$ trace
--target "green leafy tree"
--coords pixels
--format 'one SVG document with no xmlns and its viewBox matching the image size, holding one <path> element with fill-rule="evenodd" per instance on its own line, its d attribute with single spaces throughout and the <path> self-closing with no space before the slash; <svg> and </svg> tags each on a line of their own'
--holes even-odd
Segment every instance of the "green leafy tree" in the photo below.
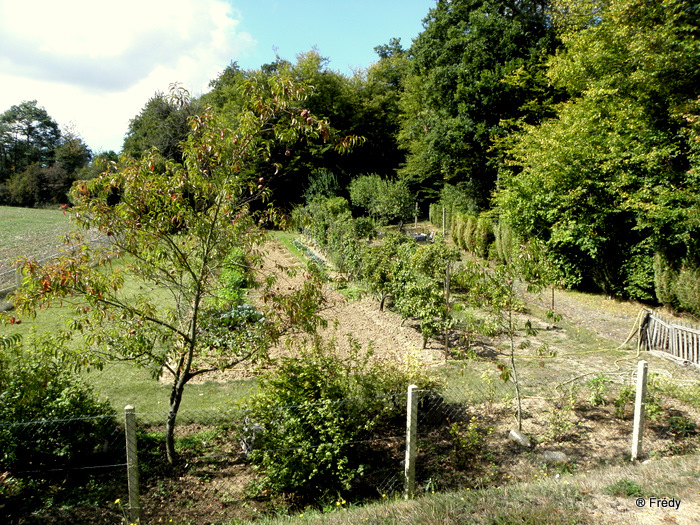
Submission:
<svg viewBox="0 0 700 525">
<path fill-rule="evenodd" d="M 452 326 L 450 289 L 451 273 L 455 262 L 459 261 L 461 257 L 459 249 L 453 246 L 448 246 L 441 238 L 436 242 L 418 247 L 411 257 L 410 262 L 410 267 L 417 279 L 410 281 L 409 285 L 402 290 L 400 296 L 402 300 L 398 301 L 397 308 L 405 314 L 410 314 L 411 308 L 420 321 L 425 346 L 428 337 L 435 336 L 443 330 L 445 357 L 449 356 L 449 345 L 448 330 Z M 408 299 L 408 304 L 403 304 L 404 299 Z"/>
<path fill-rule="evenodd" d="M 74 176 L 83 168 L 89 164 L 93 157 L 93 153 L 76 130 L 69 128 L 62 131 L 60 143 L 55 150 L 55 160 L 67 174 Z M 70 183 L 65 190 L 67 192 L 70 188 Z"/>
<path fill-rule="evenodd" d="M 353 206 L 363 209 L 374 219 L 385 224 L 398 220 L 401 221 L 410 217 L 413 211 L 413 200 L 406 185 L 400 181 L 392 181 L 383 179 L 377 174 L 359 176 L 351 182 L 349 188 L 350 196 Z"/>
<path fill-rule="evenodd" d="M 693 220 L 696 198 L 690 194 L 698 176 L 692 168 L 691 119 L 689 110 L 698 98 L 697 63 L 699 15 L 689 2 L 658 2 L 653 5 L 635 0 L 608 3 L 555 2 L 555 20 L 564 45 L 547 72 L 554 85 L 566 90 L 572 99 L 555 107 L 558 117 L 538 125 L 527 125 L 508 150 L 512 169 L 501 173 L 501 190 L 497 197 L 499 213 L 521 238 L 537 237 L 545 242 L 555 264 L 563 269 L 566 284 L 601 289 L 608 293 L 646 300 L 654 299 L 653 253 L 660 253 L 669 266 L 677 268 L 697 258 L 695 239 L 698 223 Z"/>
<path fill-rule="evenodd" d="M 132 359 L 149 368 L 156 377 L 167 373 L 171 380 L 168 417 L 166 423 L 166 449 L 169 462 L 175 462 L 174 431 L 177 416 L 187 382 L 202 374 L 264 356 L 265 342 L 290 329 L 315 329 L 314 305 L 318 303 L 319 289 L 311 275 L 303 289 L 288 296 L 276 291 L 270 278 L 262 295 L 269 311 L 265 318 L 278 321 L 261 334 L 256 328 L 259 317 L 246 315 L 232 323 L 215 308 L 222 285 L 217 278 L 235 249 L 250 253 L 262 237 L 248 206 L 251 201 L 267 196 L 262 176 L 246 176 L 246 165 L 261 156 L 268 159 L 274 141 L 291 142 L 321 135 L 326 125 L 323 121 L 297 119 L 305 92 L 288 79 L 277 77 L 273 83 L 248 85 L 248 109 L 240 114 L 235 130 L 219 127 L 212 113 L 206 112 L 190 120 L 191 131 L 183 145 L 182 164 L 165 158 L 154 152 L 140 159 L 125 157 L 97 178 L 73 186 L 74 218 L 79 227 L 98 229 L 113 240 L 111 247 L 87 247 L 78 231 L 64 256 L 41 265 L 32 260 L 24 260 L 21 267 L 25 277 L 22 288 L 15 293 L 12 301 L 21 313 L 30 313 L 53 302 L 79 300 L 71 329 L 83 332 L 85 359 L 99 365 L 102 356 Z M 253 332 L 253 344 L 220 344 L 211 338 L 211 319 L 220 320 L 226 327 Z M 144 291 L 136 296 L 125 289 L 126 272 Z M 112 262 L 117 254 L 125 258 L 120 262 Z M 268 172 L 280 169 L 270 166 Z"/>
<path fill-rule="evenodd" d="M 378 295 L 380 310 L 384 310 L 386 300 L 392 293 L 397 276 L 402 267 L 401 256 L 406 255 L 405 250 L 413 250 L 417 247 L 414 240 L 404 235 L 396 233 L 389 233 L 381 243 L 367 247 L 363 253 L 361 276 L 372 292 Z M 402 249 L 402 245 L 408 245 L 411 247 Z"/>
<path fill-rule="evenodd" d="M 189 92 L 177 84 L 171 84 L 169 94 L 158 92 L 151 97 L 139 114 L 130 120 L 122 149 L 122 153 L 138 158 L 148 153 L 152 148 L 156 148 L 165 158 L 179 162 L 183 162 L 181 143 L 186 139 L 189 132 L 189 119 L 203 110 L 202 105 L 197 101 L 190 98 Z"/>
<path fill-rule="evenodd" d="M 522 412 L 520 383 L 515 359 L 517 350 L 524 350 L 530 346 L 529 340 L 525 339 L 516 348 L 516 338 L 523 334 L 527 337 L 536 335 L 536 331 L 529 321 L 522 322 L 518 314 L 523 310 L 524 304 L 519 293 L 519 279 L 523 279 L 529 292 L 539 292 L 552 283 L 553 274 L 542 253 L 540 246 L 534 242 L 520 246 L 518 254 L 511 261 L 498 264 L 494 267 L 487 267 L 474 260 L 468 261 L 460 270 L 460 280 L 464 285 L 469 304 L 484 308 L 488 315 L 487 322 L 481 327 L 491 335 L 502 335 L 506 337 L 505 349 L 508 361 L 507 366 L 502 363 L 497 364 L 504 381 L 513 381 L 516 393 L 518 430 L 522 430 Z M 552 355 L 544 345 L 536 350 L 539 356 Z M 555 317 L 554 312 L 549 312 L 548 316 Z"/>
<path fill-rule="evenodd" d="M 414 41 L 410 50 L 412 70 L 405 82 L 401 105 L 403 115 L 398 143 L 407 150 L 407 160 L 400 172 L 411 188 L 421 192 L 420 196 L 434 200 L 444 183 L 462 184 L 474 206 L 484 208 L 496 183 L 499 160 L 496 150 L 492 149 L 494 138 L 507 134 L 512 120 L 537 118 L 536 106 L 544 105 L 549 96 L 546 79 L 534 73 L 545 58 L 555 50 L 556 42 L 552 26 L 547 19 L 546 2 L 538 1 L 513 2 L 506 0 L 439 0 L 424 21 L 424 29 Z"/>
<path fill-rule="evenodd" d="M 34 100 L 15 105 L 0 115 L 0 184 L 8 179 L 11 175 L 24 172 L 31 164 L 38 164 L 42 167 L 47 167 L 53 162 L 55 149 L 59 144 L 61 134 L 57 123 L 52 119 L 44 108 L 36 105 L 38 101 Z"/>
</svg>

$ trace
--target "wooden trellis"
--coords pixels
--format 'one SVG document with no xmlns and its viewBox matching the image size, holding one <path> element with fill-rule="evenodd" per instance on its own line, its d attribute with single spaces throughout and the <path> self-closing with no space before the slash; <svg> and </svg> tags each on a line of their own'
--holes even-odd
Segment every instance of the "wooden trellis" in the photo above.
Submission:
<svg viewBox="0 0 700 525">
<path fill-rule="evenodd" d="M 700 328 L 681 322 L 672 322 L 664 319 L 654 312 L 648 311 L 641 325 L 640 332 L 640 341 L 646 350 L 656 350 L 665 352 L 680 360 L 700 365 Z"/>
</svg>

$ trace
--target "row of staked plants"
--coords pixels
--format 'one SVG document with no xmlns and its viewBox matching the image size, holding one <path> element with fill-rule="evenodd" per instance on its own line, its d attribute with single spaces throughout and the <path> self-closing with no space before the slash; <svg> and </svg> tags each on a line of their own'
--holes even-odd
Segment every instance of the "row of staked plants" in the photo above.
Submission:
<svg viewBox="0 0 700 525">
<path fill-rule="evenodd" d="M 524 308 L 517 284 L 520 280 L 526 283 L 528 291 L 540 291 L 554 282 L 556 273 L 540 244 L 535 242 L 521 243 L 504 233 L 500 237 L 500 249 L 496 248 L 494 229 L 485 217 L 461 216 L 454 231 L 463 232 L 454 247 L 438 237 L 434 243 L 419 244 L 412 237 L 398 233 L 386 233 L 380 240 L 371 242 L 361 234 L 357 226 L 364 217 L 354 218 L 350 203 L 344 197 L 318 195 L 294 212 L 295 226 L 323 249 L 333 263 L 342 262 L 338 269 L 343 271 L 352 260 L 351 277 L 358 278 L 377 297 L 380 310 L 389 305 L 405 320 L 410 319 L 417 323 L 423 338 L 423 347 L 431 338 L 442 337 L 446 358 L 450 357 L 449 337 L 452 329 L 477 330 L 492 335 L 507 336 L 502 350 L 509 359 L 499 365 L 502 380 L 514 382 L 519 405 L 519 386 L 514 357 L 516 336 L 524 332 L 529 337 L 537 334 L 530 323 L 522 327 L 514 313 Z M 477 257 L 464 257 L 459 247 L 463 247 L 479 255 L 490 255 L 501 251 L 504 255 L 495 259 L 496 265 L 490 265 Z M 536 349 L 538 353 L 548 353 L 548 348 Z M 460 301 L 455 301 L 451 292 L 458 293 Z M 474 309 L 481 311 L 478 315 L 471 314 Z M 354 204 L 352 186 L 350 196 Z"/>
</svg>

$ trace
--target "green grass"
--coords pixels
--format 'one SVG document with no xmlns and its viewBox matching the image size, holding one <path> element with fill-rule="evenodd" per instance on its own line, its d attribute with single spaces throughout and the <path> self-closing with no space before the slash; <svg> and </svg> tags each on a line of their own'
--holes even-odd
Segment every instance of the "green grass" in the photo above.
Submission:
<svg viewBox="0 0 700 525">
<path fill-rule="evenodd" d="M 127 405 L 134 405 L 138 412 L 162 412 L 167 410 L 171 385 L 166 374 L 162 380 L 155 379 L 150 371 L 127 361 L 114 361 L 106 364 L 102 370 L 86 371 L 82 373 L 84 378 L 100 395 L 108 400 L 119 412 Z M 249 394 L 256 384 L 255 380 L 208 381 L 205 374 L 203 382 L 193 382 L 187 385 L 181 408 L 182 412 L 225 408 L 236 401 Z M 85 304 L 82 300 L 66 300 L 62 305 L 56 304 L 37 312 L 36 317 L 23 316 L 21 324 L 3 326 L 3 333 L 8 335 L 19 333 L 25 340 L 29 340 L 32 332 L 37 334 L 54 333 L 67 329 L 75 307 Z M 127 301 L 140 295 L 147 294 L 154 298 L 158 304 L 172 304 L 172 298 L 166 289 L 151 287 L 146 283 L 127 278 L 121 293 Z M 80 348 L 80 335 L 75 333 L 75 339 L 69 344 L 71 348 Z M 129 260 L 121 259 L 114 262 L 114 268 L 123 268 Z"/>
<path fill-rule="evenodd" d="M 0 271 L 7 269 L 16 258 L 22 256 L 29 256 L 40 257 L 56 253 L 61 243 L 61 237 L 65 235 L 71 230 L 72 226 L 68 215 L 64 215 L 60 209 L 40 209 L 0 206 Z"/>
<path fill-rule="evenodd" d="M 558 478 L 550 477 L 531 482 L 517 483 L 481 490 L 463 490 L 434 494 L 419 495 L 416 499 L 405 501 L 399 495 L 390 500 L 357 507 L 347 504 L 349 508 L 297 511 L 294 515 L 256 520 L 257 525 L 310 524 L 340 525 L 375 524 L 455 525 L 464 523 L 499 525 L 514 524 L 541 525 L 616 523 L 637 523 L 654 513 L 662 520 L 661 509 L 636 508 L 635 497 L 677 498 L 682 501 L 680 509 L 671 513 L 669 521 L 689 524 L 697 519 L 692 502 L 697 500 L 697 489 L 700 478 L 700 456 L 681 456 L 652 462 L 648 464 L 627 464 L 614 469 L 587 472 L 580 474 L 565 474 Z M 249 522 L 237 521 L 232 523 L 244 524 Z"/>
<path fill-rule="evenodd" d="M 138 413 L 163 413 L 167 412 L 171 385 L 168 374 L 161 380 L 153 378 L 149 371 L 128 362 L 112 362 L 102 370 L 96 370 L 84 373 L 85 379 L 120 412 L 127 405 L 133 405 Z M 258 383 L 254 380 L 211 381 L 206 379 L 202 382 L 192 382 L 187 385 L 180 410 L 182 413 L 231 408 L 235 402 L 249 395 L 255 388 Z"/>
<path fill-rule="evenodd" d="M 299 235 L 293 232 L 280 230 L 272 232 L 272 237 L 276 240 L 283 244 L 292 255 L 298 259 L 301 263 L 306 263 L 306 259 L 300 250 L 294 245 L 293 241 L 299 237 Z"/>
</svg>

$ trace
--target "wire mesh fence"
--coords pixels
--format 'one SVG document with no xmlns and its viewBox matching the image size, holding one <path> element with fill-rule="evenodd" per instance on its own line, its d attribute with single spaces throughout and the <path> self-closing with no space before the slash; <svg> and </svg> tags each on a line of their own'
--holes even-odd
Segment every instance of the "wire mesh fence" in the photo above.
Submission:
<svg viewBox="0 0 700 525">
<path fill-rule="evenodd" d="M 139 507 L 142 522 L 167 522 L 176 515 L 197 523 L 252 519 L 265 511 L 320 501 L 333 482 L 323 472 L 344 468 L 349 473 L 345 489 L 338 491 L 338 505 L 404 492 L 407 395 L 269 407 L 275 416 L 261 423 L 252 412 L 240 409 L 180 411 L 174 433 L 174 445 L 179 461 L 174 467 L 166 460 L 166 413 L 136 413 L 136 447 L 138 457 Z M 551 475 L 561 475 L 630 459 L 635 377 L 629 373 L 576 376 L 556 382 L 521 382 L 521 430 L 531 441 L 529 448 L 509 439 L 511 429 L 518 429 L 516 388 L 512 380 L 451 381 L 449 387 L 419 392 L 416 473 L 416 493 L 459 488 L 482 488 Z M 0 424 L 0 436 L 16 444 L 13 449 L 3 448 L 3 467 L 0 471 L 0 504 L 18 524 L 28 513 L 58 522 L 114 523 L 129 517 L 124 419 L 120 418 L 87 418 Z M 644 449 L 647 456 L 684 453 L 697 449 L 697 411 L 664 393 L 652 380 L 648 388 Z M 357 407 L 379 406 L 383 416 L 377 424 L 337 429 L 343 424 L 336 415 Z M 293 482 L 306 483 L 302 496 L 275 492 L 264 482 L 272 464 Z"/>
<path fill-rule="evenodd" d="M 631 460 L 636 374 L 618 372 L 577 375 L 555 381 L 520 381 L 521 431 L 529 439 L 528 447 L 512 437 L 511 430 L 518 430 L 518 401 L 514 381 L 497 381 L 467 382 L 462 386 L 453 384 L 440 392 L 422 391 L 419 406 L 419 450 L 417 462 L 416 492 L 458 488 L 478 488 L 501 485 L 514 481 L 529 481 L 544 476 L 583 471 Z M 700 420 L 700 411 L 670 395 L 653 376 L 647 383 L 643 437 L 643 457 L 666 456 L 697 451 L 700 445 L 697 435 L 697 425 Z"/>
<path fill-rule="evenodd" d="M 22 274 L 15 268 L 10 268 L 11 261 L 3 261 L 0 261 L 0 298 L 4 297 L 14 291 L 21 286 Z M 85 241 L 90 247 L 106 247 L 110 246 L 112 242 L 110 238 L 98 232 L 90 231 L 90 238 Z M 55 246 L 48 250 L 44 250 L 34 255 L 39 264 L 43 264 L 51 260 L 59 258 L 62 255 L 56 251 Z"/>
<path fill-rule="evenodd" d="M 126 499 L 124 428 L 113 416 L 100 416 L 10 423 L 0 422 L 0 513 L 4 513 L 9 522 L 25 522 L 30 518 L 36 521 L 57 522 L 113 522 L 121 516 L 113 502 Z"/>
</svg>

